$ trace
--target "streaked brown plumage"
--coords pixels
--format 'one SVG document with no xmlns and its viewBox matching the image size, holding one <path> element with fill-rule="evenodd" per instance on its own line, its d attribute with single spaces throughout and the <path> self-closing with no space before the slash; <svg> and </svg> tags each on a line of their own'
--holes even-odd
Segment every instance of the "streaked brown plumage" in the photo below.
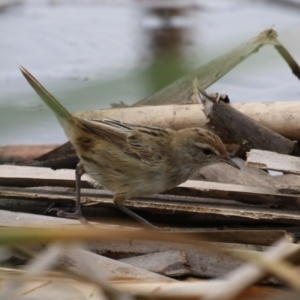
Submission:
<svg viewBox="0 0 300 300">
<path fill-rule="evenodd" d="M 199 128 L 189 128 L 176 131 L 171 129 L 133 125 L 113 120 L 86 120 L 78 118 L 72 115 L 27 71 L 21 67 L 21 71 L 29 83 L 54 113 L 79 156 L 81 166 L 76 173 L 79 179 L 83 169 L 98 184 L 115 193 L 114 202 L 121 209 L 140 221 L 141 218 L 122 206 L 124 201 L 129 198 L 154 194 L 170 189 L 183 182 L 197 169 L 203 166 L 220 162 L 225 162 L 237 168 L 236 164 L 227 156 L 225 147 L 219 137 L 209 131 Z M 77 204 L 80 207 L 80 196 L 78 191 Z M 70 214 L 63 214 L 59 215 L 70 216 Z M 77 213 L 81 213 L 78 206 Z"/>
</svg>

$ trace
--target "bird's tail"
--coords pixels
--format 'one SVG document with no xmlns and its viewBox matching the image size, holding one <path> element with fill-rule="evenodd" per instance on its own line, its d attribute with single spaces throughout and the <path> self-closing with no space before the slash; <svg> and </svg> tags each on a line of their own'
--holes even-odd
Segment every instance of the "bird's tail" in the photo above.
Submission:
<svg viewBox="0 0 300 300">
<path fill-rule="evenodd" d="M 59 122 L 66 132 L 68 126 L 66 126 L 69 122 L 71 120 L 74 118 L 69 111 L 68 111 L 60 104 L 56 98 L 52 95 L 33 77 L 26 69 L 21 66 L 20 65 L 20 69 L 22 73 L 28 82 L 33 88 L 40 97 L 45 103 L 54 113 Z"/>
</svg>

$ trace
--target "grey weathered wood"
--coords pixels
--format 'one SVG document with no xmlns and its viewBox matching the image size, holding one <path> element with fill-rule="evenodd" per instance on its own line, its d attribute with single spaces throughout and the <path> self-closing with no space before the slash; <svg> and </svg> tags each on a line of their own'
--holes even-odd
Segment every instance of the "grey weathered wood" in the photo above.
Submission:
<svg viewBox="0 0 300 300">
<path fill-rule="evenodd" d="M 65 225 L 63 226 L 69 225 L 76 226 L 82 226 L 79 221 L 75 220 L 59 218 L 55 217 L 44 216 L 31 214 L 15 212 L 6 211 L 4 210 L 0 210 L 0 226 L 3 227 L 43 227 L 53 226 L 55 227 Z"/>
<path fill-rule="evenodd" d="M 246 164 L 249 166 L 264 169 L 287 172 L 295 174 L 300 174 L 300 158 L 288 155 L 285 155 L 269 151 L 263 151 L 255 149 L 251 149 L 251 151 L 247 153 L 247 159 Z"/>
<path fill-rule="evenodd" d="M 33 214 L 0 210 L 0 227 L 8 227 L 31 228 L 38 228 L 45 227 L 47 228 L 52 227 L 56 228 L 57 227 L 71 227 L 75 229 L 78 228 L 82 228 L 83 226 L 78 220 L 68 219 L 64 218 Z M 140 228 L 128 227 L 121 225 L 115 225 L 97 222 L 88 222 L 95 227 L 105 230 L 110 229 L 121 229 L 140 230 Z"/>
<path fill-rule="evenodd" d="M 295 188 L 300 189 L 300 175 L 292 174 L 285 174 L 281 175 L 273 176 L 275 177 L 277 181 L 281 182 Z"/>
<path fill-rule="evenodd" d="M 194 181 L 189 180 L 177 187 L 169 191 L 166 191 L 165 194 L 174 195 L 181 195 L 193 197 L 216 198 L 226 200 L 233 200 L 246 203 L 255 204 L 297 205 L 300 199 L 300 195 L 294 194 L 294 195 L 279 193 L 272 189 L 254 187 L 250 187 L 239 185 L 216 183 L 212 182 Z M 52 186 L 75 186 L 74 170 L 64 170 L 64 169 L 55 171 L 45 168 L 14 166 L 8 166 L 4 165 L 0 167 L 0 185 L 17 186 L 39 186 L 43 185 Z M 82 179 L 82 187 L 89 186 L 89 181 L 91 181 L 87 175 L 84 175 Z M 0 190 L 0 197 L 13 197 L 13 190 L 10 191 L 11 195 L 6 194 Z M 17 198 L 20 191 L 14 194 Z M 190 199 L 191 202 L 198 201 L 195 199 Z M 85 202 L 85 198 L 83 197 L 81 202 Z M 44 196 L 44 199 L 48 197 L 52 196 Z M 28 190 L 26 193 L 30 193 Z"/>
<path fill-rule="evenodd" d="M 228 220 L 236 218 L 255 222 L 260 221 L 268 221 L 290 224 L 300 224 L 300 216 L 295 209 L 278 209 L 263 207 L 248 207 L 244 204 L 239 204 L 235 201 L 243 201 L 248 203 L 273 204 L 289 205 L 294 207 L 299 206 L 299 195 L 290 195 L 278 193 L 271 189 L 206 182 L 196 181 L 188 181 L 170 191 L 169 190 L 167 195 L 156 195 L 151 197 L 126 200 L 125 204 L 129 207 L 153 211 L 191 213 L 201 216 L 207 216 L 224 217 Z M 19 179 L 23 184 L 25 180 L 22 176 L 22 172 L 29 178 L 31 182 L 37 179 L 48 185 L 54 184 L 58 180 L 63 183 L 67 181 L 67 186 L 74 181 L 73 176 L 74 172 L 70 170 L 53 171 L 41 168 L 33 168 L 10 166 L 0 166 L 0 173 L 3 180 L 12 178 L 16 183 Z M 45 188 L 33 188 L 29 189 L 19 188 L 8 188 L 2 187 L 0 190 L 0 198 L 18 199 L 58 201 L 75 201 L 74 190 L 70 190 L 61 192 L 59 188 L 52 188 L 50 191 Z M 113 207 L 112 194 L 101 190 L 90 189 L 82 191 L 82 203 L 89 205 L 97 203 Z M 10 168 L 10 172 L 5 172 Z"/>
<path fill-rule="evenodd" d="M 264 251 L 266 247 L 251 245 L 238 244 L 220 243 L 207 243 L 208 248 L 204 245 L 196 246 L 173 243 L 153 241 L 149 242 L 140 240 L 129 240 L 125 241 L 111 241 L 100 243 L 88 244 L 88 248 L 103 255 L 117 253 L 141 253 L 151 253 L 159 251 L 181 251 L 185 253 L 187 262 L 191 267 L 191 274 L 195 276 L 208 277 L 220 277 L 230 272 L 242 264 L 241 261 L 228 255 L 227 253 L 238 251 L 242 251 L 245 253 L 249 252 Z M 210 245 L 219 249 L 221 251 L 215 252 L 210 249 Z"/>
<path fill-rule="evenodd" d="M 297 194 L 293 195 L 280 193 L 276 192 L 276 190 L 259 187 L 253 187 L 240 185 L 219 183 L 200 181 L 195 181 L 189 180 L 167 192 L 168 194 L 191 196 L 196 197 L 202 197 L 233 200 L 245 203 L 254 204 L 272 204 L 289 205 L 293 204 L 295 205 L 299 205 L 300 195 Z"/>
<path fill-rule="evenodd" d="M 245 165 L 245 161 L 239 158 L 232 159 L 240 166 L 240 170 L 236 169 L 231 166 L 224 163 L 215 164 L 206 166 L 201 168 L 194 174 L 188 179 L 195 180 L 206 180 L 212 182 L 217 182 L 222 183 L 243 185 L 246 186 L 261 187 L 275 190 L 280 189 L 291 189 L 291 186 L 296 186 L 288 183 L 290 182 L 284 182 L 280 180 L 277 180 L 278 178 L 270 175 L 269 173 L 259 169 L 250 167 Z"/>
<path fill-rule="evenodd" d="M 171 250 L 169 251 L 164 251 L 158 252 L 142 255 L 135 256 L 127 258 L 119 259 L 119 261 L 141 268 L 149 271 L 167 276 L 173 277 L 185 275 L 192 275 L 192 272 L 186 260 L 185 252 L 176 250 Z"/>
<path fill-rule="evenodd" d="M 224 217 L 229 221 L 229 217 L 247 220 L 255 222 L 260 221 L 271 221 L 276 223 L 295 224 L 300 224 L 300 216 L 296 209 L 275 209 L 273 208 L 249 206 L 232 201 L 227 201 L 195 197 L 182 197 L 167 195 L 157 195 L 157 196 L 140 199 L 126 200 L 125 205 L 131 208 L 154 211 L 186 213 L 192 213 L 201 216 L 213 216 Z M 10 196 L 15 199 L 17 198 L 22 199 L 26 197 L 31 200 L 44 200 L 48 198 L 55 201 L 66 201 L 74 200 L 74 193 L 65 193 L 62 195 L 49 194 L 41 192 L 40 193 L 35 190 L 29 190 L 25 193 L 22 191 L 13 191 L 12 187 L 10 191 L 0 189 L 0 197 L 8 198 Z M 88 205 L 97 203 L 107 206 L 114 206 L 111 196 L 105 197 L 102 193 L 102 196 L 97 195 L 98 190 L 90 190 L 92 193 L 85 192 L 85 194 L 82 198 L 82 202 Z M 194 192 L 196 195 L 203 192 L 196 189 L 199 187 L 190 184 L 188 185 L 194 187 Z M 183 192 L 191 194 L 191 190 L 183 189 Z M 293 197 L 293 195 L 286 195 L 288 196 Z"/>
<path fill-rule="evenodd" d="M 42 185 L 53 186 L 60 186 L 75 187 L 75 170 L 69 170 L 63 169 L 55 171 L 49 168 L 44 168 L 23 166 L 1 165 L 0 168 L 0 185 L 11 186 L 38 186 Z M 82 181 L 83 187 L 91 187 L 88 183 L 90 181 L 88 176 L 86 174 L 82 176 Z"/>
<path fill-rule="evenodd" d="M 175 280 L 170 278 L 169 278 L 131 265 L 123 262 L 118 261 L 84 250 L 71 248 L 66 255 L 68 262 L 68 258 L 71 262 L 70 268 L 84 274 L 92 272 L 99 276 L 103 278 L 121 277 L 125 278 L 126 277 L 138 279 L 167 281 L 170 282 Z"/>
<path fill-rule="evenodd" d="M 253 148 L 274 151 L 285 154 L 289 154 L 293 152 L 297 146 L 295 142 L 282 136 L 257 122 L 222 101 L 218 101 L 218 99 L 210 97 L 204 93 L 205 97 L 201 98 L 204 108 L 204 112 L 209 121 L 206 126 L 218 134 L 223 141 L 226 142 L 230 141 L 249 149 Z"/>
</svg>

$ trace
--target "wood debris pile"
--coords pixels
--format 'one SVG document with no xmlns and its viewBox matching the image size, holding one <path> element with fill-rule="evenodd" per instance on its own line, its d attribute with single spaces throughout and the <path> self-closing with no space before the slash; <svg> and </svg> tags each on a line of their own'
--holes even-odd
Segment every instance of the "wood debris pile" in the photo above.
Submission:
<svg viewBox="0 0 300 300">
<path fill-rule="evenodd" d="M 200 169 L 186 182 L 162 194 L 128 200 L 124 203 L 163 230 L 153 231 L 142 228 L 113 207 L 112 192 L 91 187 L 88 177 L 82 176 L 82 192 L 83 214 L 94 227 L 85 227 L 76 220 L 59 218 L 49 211 L 53 208 L 72 208 L 75 202 L 75 179 L 74 168 L 79 160 L 70 144 L 41 149 L 37 147 L 39 155 L 35 155 L 32 146 L 30 156 L 18 155 L 18 162 L 24 160 L 22 165 L 4 164 L 0 166 L 0 242 L 3 246 L 0 252 L 1 269 L 2 273 L 0 299 L 11 299 L 16 293 L 20 299 L 39 299 L 46 294 L 52 299 L 124 299 L 150 298 L 215 299 L 265 299 L 277 296 L 293 299 L 300 291 L 300 283 L 297 266 L 300 261 L 300 247 L 297 243 L 300 233 L 300 150 L 297 142 L 300 138 L 300 103 L 258 103 L 230 104 L 227 95 L 208 95 L 203 91 L 263 45 L 273 45 L 296 75 L 300 79 L 300 68 L 278 40 L 273 30 L 266 30 L 252 40 L 192 72 L 155 94 L 130 107 L 75 113 L 82 118 L 95 119 L 109 118 L 142 125 L 150 125 L 177 129 L 191 127 L 206 127 L 218 134 L 226 145 L 228 151 L 235 154 L 234 161 L 239 165 L 240 171 L 224 164 L 211 165 Z M 17 151 L 17 147 L 0 147 L 1 160 L 12 161 L 12 149 Z M 254 284 L 262 281 L 271 286 L 250 288 Z M 280 171 L 280 175 L 272 176 L 265 170 Z"/>
</svg>

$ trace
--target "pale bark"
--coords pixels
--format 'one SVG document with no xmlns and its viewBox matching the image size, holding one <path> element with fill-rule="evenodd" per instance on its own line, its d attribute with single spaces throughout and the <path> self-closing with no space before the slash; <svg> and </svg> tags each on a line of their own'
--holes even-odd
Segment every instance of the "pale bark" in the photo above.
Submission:
<svg viewBox="0 0 300 300">
<path fill-rule="evenodd" d="M 153 106 L 131 107 L 80 112 L 73 114 L 76 116 L 88 119 L 102 119 L 106 118 L 113 119 L 134 124 L 155 126 L 171 128 L 176 130 L 191 127 L 204 127 L 208 121 L 202 110 L 203 108 L 202 104 L 189 104 L 187 105 L 171 105 Z M 289 102 L 239 103 L 228 104 L 234 108 L 263 125 L 284 136 L 293 140 L 300 140 L 300 101 L 297 102 Z"/>
</svg>

